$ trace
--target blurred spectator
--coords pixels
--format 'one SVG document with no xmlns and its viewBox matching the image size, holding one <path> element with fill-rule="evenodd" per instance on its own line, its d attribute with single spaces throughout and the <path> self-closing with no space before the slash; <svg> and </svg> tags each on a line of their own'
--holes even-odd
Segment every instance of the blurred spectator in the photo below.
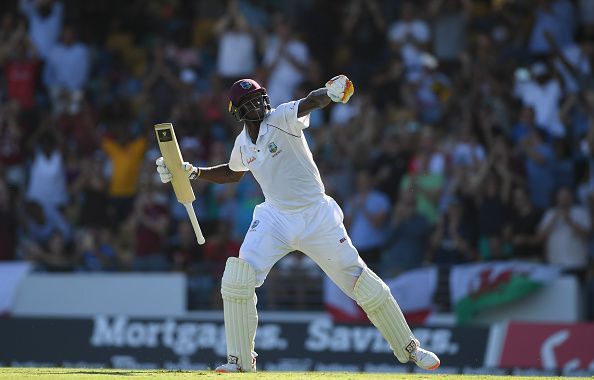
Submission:
<svg viewBox="0 0 594 380">
<path fill-rule="evenodd" d="M 302 42 L 297 39 L 288 20 L 284 19 L 280 14 L 276 14 L 274 20 L 274 34 L 267 40 L 263 64 L 266 70 L 267 82 L 266 88 L 269 95 L 272 107 L 289 101 L 294 98 L 294 93 L 299 85 L 304 80 L 309 60 L 309 54 L 307 46 Z"/>
<path fill-rule="evenodd" d="M 17 240 L 17 226 L 16 203 L 12 195 L 8 186 L 4 181 L 0 181 L 0 261 L 7 260 L 13 260 L 15 256 Z"/>
<path fill-rule="evenodd" d="M 433 43 L 433 51 L 437 59 L 441 62 L 449 63 L 458 59 L 466 46 L 467 34 L 467 25 L 472 1 L 462 0 L 432 0 L 429 5 L 429 12 L 434 20 L 434 24 L 432 37 Z"/>
<path fill-rule="evenodd" d="M 425 218 L 419 214 L 416 208 L 416 203 L 414 195 L 410 192 L 404 192 L 394 208 L 391 223 L 387 234 L 388 238 L 382 253 L 381 261 L 382 275 L 387 277 L 395 275 L 403 271 L 420 267 L 423 262 L 426 258 L 431 229 L 429 224 Z"/>
<path fill-rule="evenodd" d="M 80 261 L 80 269 L 87 271 L 105 271 L 117 269 L 116 253 L 112 243 L 111 232 L 106 228 L 94 230 L 82 230 L 76 240 L 78 244 L 76 248 Z"/>
<path fill-rule="evenodd" d="M 525 106 L 533 107 L 535 112 L 536 124 L 544 128 L 548 134 L 557 137 L 564 137 L 566 132 L 565 128 L 561 121 L 559 112 L 560 102 L 562 95 L 561 87 L 557 79 L 551 76 L 547 65 L 542 62 L 538 62 L 532 65 L 530 73 L 533 78 L 526 82 L 521 88 L 519 96 Z"/>
<path fill-rule="evenodd" d="M 72 227 L 67 221 L 62 213 L 54 207 L 44 206 L 34 201 L 28 201 L 25 204 L 23 219 L 24 218 L 23 244 L 28 245 L 32 244 L 41 246 L 47 244 L 53 233 L 58 233 L 63 237 L 69 238 L 72 233 Z"/>
<path fill-rule="evenodd" d="M 440 265 L 450 265 L 463 263 L 469 261 L 474 258 L 475 254 L 470 239 L 470 235 L 471 227 L 464 222 L 462 205 L 459 199 L 452 198 L 449 203 L 446 212 L 442 214 L 437 224 L 431 240 L 428 258 L 428 262 Z"/>
<path fill-rule="evenodd" d="M 81 165 L 81 171 L 79 175 L 76 179 L 70 186 L 71 193 L 79 200 L 78 219 L 80 226 L 93 228 L 110 226 L 110 218 L 108 206 L 109 200 L 107 190 L 107 182 L 103 172 L 103 160 L 98 157 L 94 157 L 93 159 L 84 161 Z"/>
<path fill-rule="evenodd" d="M 53 208 L 57 208 L 64 207 L 68 201 L 68 196 L 66 178 L 66 172 L 64 162 L 64 157 L 60 145 L 59 136 L 51 127 L 45 126 L 37 130 L 30 138 L 29 142 L 34 152 L 33 161 L 29 169 L 28 177 L 29 181 L 25 197 L 29 200 L 34 201 L 40 204 L 44 207 Z"/>
<path fill-rule="evenodd" d="M 388 40 L 391 44 L 391 49 L 399 52 L 402 57 L 405 67 L 414 69 L 422 66 L 422 54 L 427 51 L 431 36 L 431 31 L 429 26 L 426 22 L 415 15 L 414 3 L 410 0 L 402 3 L 400 10 L 400 18 L 390 25 L 388 32 Z"/>
<path fill-rule="evenodd" d="M 554 187 L 553 169 L 554 165 L 554 153 L 550 145 L 546 143 L 542 131 L 535 130 L 531 130 L 522 142 L 520 146 L 525 158 L 525 163 L 528 185 L 531 196 L 531 201 L 534 206 L 543 210 L 547 208 L 551 203 L 553 197 Z"/>
<path fill-rule="evenodd" d="M 74 269 L 76 262 L 68 250 L 64 236 L 58 232 L 51 233 L 51 235 L 46 245 L 31 245 L 27 247 L 26 255 L 25 257 L 36 265 L 37 270 L 56 272 L 71 271 Z"/>
<path fill-rule="evenodd" d="M 22 110 L 30 110 L 36 105 L 36 89 L 40 64 L 34 50 L 30 48 L 30 44 L 24 35 L 16 39 L 9 48 L 9 54 L 1 59 L 0 62 L 4 64 L 4 75 L 9 99 L 14 100 Z"/>
<path fill-rule="evenodd" d="M 52 49 L 58 40 L 61 31 L 64 7 L 60 1 L 50 0 L 19 0 L 21 11 L 27 16 L 29 23 L 29 35 L 39 54 L 43 59 L 47 59 L 50 55 Z"/>
<path fill-rule="evenodd" d="M 402 179 L 406 173 L 410 157 L 406 145 L 406 139 L 404 133 L 400 134 L 395 130 L 387 130 L 382 141 L 380 151 L 371 164 L 371 168 L 374 175 L 374 180 L 377 185 L 378 190 L 384 193 L 393 201 L 397 200 L 399 193 L 399 186 Z"/>
<path fill-rule="evenodd" d="M 9 185 L 18 187 L 20 189 L 24 188 L 25 180 L 25 171 L 24 162 L 26 157 L 26 153 L 24 147 L 24 132 L 22 127 L 18 125 L 17 116 L 17 106 L 13 101 L 3 106 L 0 105 L 0 166 L 3 170 L 3 177 Z"/>
<path fill-rule="evenodd" d="M 338 55 L 345 62 L 336 62 L 351 66 L 350 77 L 356 83 L 360 83 L 360 86 L 366 86 L 365 78 L 369 77 L 374 70 L 374 66 L 382 57 L 386 39 L 386 21 L 382 12 L 380 3 L 376 0 L 350 0 L 341 7 L 345 14 L 341 17 L 342 23 L 342 32 L 344 38 L 342 48 Z"/>
<path fill-rule="evenodd" d="M 435 224 L 439 217 L 439 212 L 438 205 L 444 183 L 444 177 L 440 174 L 431 172 L 429 168 L 429 157 L 425 154 L 421 154 L 416 157 L 415 167 L 407 174 L 403 178 L 400 185 L 401 192 L 411 192 L 415 195 L 417 207 L 417 211 L 426 218 L 431 224 Z"/>
<path fill-rule="evenodd" d="M 69 114 L 75 114 L 79 112 L 84 95 L 84 90 L 88 80 L 90 68 L 90 59 L 87 47 L 76 39 L 74 30 L 70 27 L 65 27 L 62 36 L 62 42 L 57 44 L 50 50 L 44 72 L 44 82 L 51 96 L 54 114 L 59 115 L 65 112 Z"/>
<path fill-rule="evenodd" d="M 558 266 L 567 271 L 583 276 L 587 268 L 588 262 L 588 238 L 591 232 L 591 220 L 588 212 L 584 207 L 574 204 L 573 195 L 570 189 L 564 187 L 559 189 L 556 195 L 556 203 L 554 207 L 547 210 L 542 219 L 538 228 L 539 235 L 546 245 L 546 255 L 548 263 Z"/>
<path fill-rule="evenodd" d="M 482 184 L 482 188 L 478 196 L 478 230 L 479 234 L 478 251 L 483 260 L 500 260 L 510 256 L 510 252 L 509 247 L 504 244 L 503 235 L 508 209 L 508 202 L 511 185 L 509 175 L 498 179 L 493 172 L 487 175 Z"/>
<path fill-rule="evenodd" d="M 534 21 L 529 44 L 529 48 L 532 53 L 539 54 L 548 53 L 550 48 L 546 40 L 545 33 L 550 32 L 559 46 L 563 47 L 571 43 L 573 39 L 573 33 L 576 25 L 574 5 L 568 0 L 538 0 L 536 9 L 534 13 Z"/>
<path fill-rule="evenodd" d="M 161 271 L 168 270 L 170 265 L 165 255 L 166 239 L 168 234 L 170 221 L 166 204 L 168 198 L 150 185 L 141 191 L 135 201 L 133 211 L 130 215 L 128 222 L 134 227 L 135 253 L 133 269 L 143 271 Z"/>
<path fill-rule="evenodd" d="M 219 39 L 218 45 L 217 68 L 217 72 L 225 81 L 226 87 L 230 86 L 234 81 L 243 78 L 252 77 L 256 71 L 257 65 L 256 56 L 258 44 L 256 37 L 250 29 L 250 26 L 241 12 L 237 0 L 229 0 L 226 12 L 217 22 L 214 29 Z"/>
<path fill-rule="evenodd" d="M 127 217 L 131 210 L 134 202 L 134 198 L 137 192 L 139 178 L 141 173 L 140 168 L 143 161 L 147 143 L 146 138 L 142 136 L 134 138 L 130 129 L 129 111 L 126 104 L 116 104 L 110 111 L 109 119 L 112 135 L 106 135 L 102 140 L 102 147 L 105 153 L 109 158 L 111 166 L 111 173 L 109 181 L 109 190 L 110 204 L 114 211 L 114 225 L 121 223 Z"/>
<path fill-rule="evenodd" d="M 505 234 L 507 243 L 510 244 L 514 259 L 531 260 L 542 260 L 544 255 L 542 250 L 543 248 L 537 233 L 537 228 L 542 215 L 535 209 L 530 201 L 527 188 L 519 187 L 513 190 L 510 214 L 506 225 Z"/>
<path fill-rule="evenodd" d="M 385 241 L 386 235 L 386 223 L 389 212 L 390 205 L 389 198 L 384 194 L 374 189 L 373 181 L 370 173 L 366 170 L 362 170 L 357 173 L 356 180 L 356 189 L 352 197 L 348 202 L 345 209 L 345 225 L 354 244 L 361 256 L 371 268 L 377 268 L 379 264 L 380 258 L 381 248 Z"/>
<path fill-rule="evenodd" d="M 163 121 L 168 119 L 176 100 L 177 91 L 182 87 L 179 79 L 175 71 L 175 65 L 167 59 L 164 45 L 162 41 L 158 40 L 155 43 L 151 51 L 149 64 L 142 83 L 142 97 L 149 98 L 152 108 L 152 116 L 154 120 Z M 123 110 L 127 119 L 131 116 L 126 114 L 130 111 Z"/>
</svg>

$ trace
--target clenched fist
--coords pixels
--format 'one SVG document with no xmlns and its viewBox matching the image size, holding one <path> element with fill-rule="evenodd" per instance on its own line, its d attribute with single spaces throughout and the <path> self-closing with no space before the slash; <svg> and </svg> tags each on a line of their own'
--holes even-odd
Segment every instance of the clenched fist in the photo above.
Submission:
<svg viewBox="0 0 594 380">
<path fill-rule="evenodd" d="M 331 100 L 335 102 L 347 103 L 354 92 L 354 86 L 347 76 L 341 74 L 341 75 L 336 76 L 326 82 L 325 86 L 327 90 L 327 93 Z"/>
</svg>

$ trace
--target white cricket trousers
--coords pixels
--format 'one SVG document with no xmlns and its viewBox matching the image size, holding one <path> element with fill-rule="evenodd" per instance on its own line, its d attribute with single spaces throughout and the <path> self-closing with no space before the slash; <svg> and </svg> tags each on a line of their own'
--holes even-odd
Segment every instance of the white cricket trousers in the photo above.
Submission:
<svg viewBox="0 0 594 380">
<path fill-rule="evenodd" d="M 257 287 L 261 286 L 274 264 L 288 253 L 297 250 L 304 253 L 320 266 L 323 271 L 350 297 L 354 298 L 353 291 L 354 285 L 365 265 L 351 241 L 343 224 L 344 214 L 334 199 L 325 195 L 321 201 L 298 213 L 288 213 L 277 209 L 265 202 L 255 207 L 252 223 L 240 248 L 239 257 L 249 263 L 255 270 Z"/>
</svg>

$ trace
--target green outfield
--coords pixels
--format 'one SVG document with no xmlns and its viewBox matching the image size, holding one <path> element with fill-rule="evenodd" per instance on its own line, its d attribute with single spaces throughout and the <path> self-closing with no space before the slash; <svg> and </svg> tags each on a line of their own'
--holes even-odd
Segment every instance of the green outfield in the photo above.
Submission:
<svg viewBox="0 0 594 380">
<path fill-rule="evenodd" d="M 315 380 L 329 379 L 336 380 L 409 380 L 413 379 L 458 380 L 483 379 L 488 380 L 509 380 L 518 379 L 522 377 L 513 376 L 463 375 L 448 375 L 396 374 L 371 374 L 330 372 L 332 373 L 318 372 L 261 372 L 254 374 L 218 374 L 208 371 L 174 371 L 152 370 L 125 370 L 97 369 L 31 368 L 0 368 L 0 380 L 32 379 L 37 380 L 56 380 L 60 379 L 71 380 L 102 380 L 119 379 L 142 380 L 167 380 L 190 379 L 198 380 L 215 379 L 272 380 L 296 380 L 300 379 Z M 557 377 L 538 377 L 538 380 L 560 379 Z"/>
</svg>

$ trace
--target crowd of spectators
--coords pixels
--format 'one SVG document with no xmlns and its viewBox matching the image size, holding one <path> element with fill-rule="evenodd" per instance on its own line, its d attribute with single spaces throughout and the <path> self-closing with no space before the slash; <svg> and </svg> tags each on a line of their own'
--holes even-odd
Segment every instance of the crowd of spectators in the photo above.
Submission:
<svg viewBox="0 0 594 380">
<path fill-rule="evenodd" d="M 248 174 L 238 185 L 214 185 L 195 180 L 196 208 L 207 239 L 206 246 L 198 247 L 183 207 L 177 203 L 169 186 L 160 183 L 153 163 L 159 155 L 151 125 L 161 122 L 174 122 L 185 159 L 199 165 L 225 164 L 239 127 L 227 113 L 226 89 L 236 79 L 249 76 L 266 85 L 273 106 L 304 96 L 336 74 L 345 72 L 353 81 L 357 91 L 350 102 L 314 112 L 310 127 L 305 132 L 328 191 L 345 210 L 345 223 L 353 241 L 371 267 L 386 276 L 431 263 L 445 265 L 478 261 L 518 259 L 549 263 L 575 274 L 586 284 L 594 284 L 594 239 L 591 222 L 594 212 L 594 2 L 589 0 L 408 0 L 284 1 L 262 0 L 193 1 L 174 0 L 81 2 L 73 0 L 16 0 L 2 2 L 0 29 L 0 214 L 0 260 L 24 259 L 34 262 L 40 271 L 81 271 L 168 270 L 210 274 L 195 276 L 191 286 L 215 288 L 227 256 L 236 255 L 256 204 L 264 200 L 256 181 Z M 294 255 L 282 263 L 272 277 L 320 275 L 306 258 Z"/>
</svg>

